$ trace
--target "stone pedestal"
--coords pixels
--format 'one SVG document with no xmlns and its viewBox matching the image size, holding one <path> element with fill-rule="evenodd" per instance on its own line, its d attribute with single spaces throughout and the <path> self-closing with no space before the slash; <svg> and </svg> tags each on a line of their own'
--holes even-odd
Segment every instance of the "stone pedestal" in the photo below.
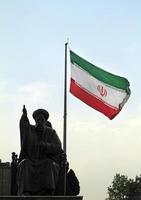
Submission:
<svg viewBox="0 0 141 200">
<path fill-rule="evenodd" d="M 0 196 L 0 200 L 81 200 L 84 198 L 81 196 Z"/>
</svg>

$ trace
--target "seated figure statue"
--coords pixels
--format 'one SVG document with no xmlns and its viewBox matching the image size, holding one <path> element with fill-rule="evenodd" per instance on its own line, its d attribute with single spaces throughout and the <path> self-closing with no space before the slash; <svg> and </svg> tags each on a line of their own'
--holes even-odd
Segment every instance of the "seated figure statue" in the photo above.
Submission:
<svg viewBox="0 0 141 200">
<path fill-rule="evenodd" d="M 17 171 L 17 175 L 18 195 L 54 195 L 55 189 L 57 183 L 59 171 L 59 161 L 61 150 L 61 144 L 60 140 L 55 131 L 55 130 L 50 127 L 45 125 L 46 122 L 49 117 L 49 113 L 43 109 L 39 109 L 33 112 L 33 117 L 35 121 L 35 125 L 31 125 L 28 119 L 27 115 L 27 111 L 24 105 L 23 109 L 23 113 L 20 122 L 20 129 L 21 149 L 19 158 L 19 162 Z"/>
</svg>

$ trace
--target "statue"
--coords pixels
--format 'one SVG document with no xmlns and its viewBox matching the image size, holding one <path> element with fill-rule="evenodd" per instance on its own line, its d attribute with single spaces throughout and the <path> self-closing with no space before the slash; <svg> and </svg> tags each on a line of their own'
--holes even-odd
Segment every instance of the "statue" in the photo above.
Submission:
<svg viewBox="0 0 141 200">
<path fill-rule="evenodd" d="M 17 172 L 18 160 L 18 155 L 14 152 L 12 152 L 12 156 L 11 169 L 11 195 L 13 195 L 17 194 L 17 189 L 16 176 Z"/>
<path fill-rule="evenodd" d="M 46 123 L 49 117 L 49 113 L 43 109 L 39 109 L 33 112 L 33 117 L 35 121 L 35 125 L 31 125 L 28 119 L 27 115 L 27 111 L 24 105 L 23 109 L 23 113 L 20 122 L 20 131 L 21 149 L 19 158 L 19 162 L 17 171 L 17 175 L 18 195 L 54 195 L 56 185 L 58 180 L 59 168 L 59 161 L 61 150 L 61 142 L 54 129 L 46 125 Z"/>
<path fill-rule="evenodd" d="M 79 181 L 76 176 L 74 171 L 71 169 L 69 169 L 69 164 L 67 161 L 66 173 L 67 171 L 66 180 L 66 195 L 70 195 L 71 197 L 71 195 L 75 196 L 79 194 L 80 192 L 80 188 Z"/>
</svg>

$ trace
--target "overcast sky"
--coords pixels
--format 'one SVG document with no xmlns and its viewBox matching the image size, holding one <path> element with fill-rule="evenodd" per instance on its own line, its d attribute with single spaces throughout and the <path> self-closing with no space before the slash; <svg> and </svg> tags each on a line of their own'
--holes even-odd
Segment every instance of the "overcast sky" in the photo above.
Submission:
<svg viewBox="0 0 141 200">
<path fill-rule="evenodd" d="M 50 119 L 62 142 L 63 132 L 63 94 L 64 72 L 64 44 L 69 36 L 69 47 L 79 55 L 96 65 L 110 72 L 127 78 L 130 82 L 131 96 L 121 112 L 115 119 L 110 120 L 100 113 L 87 106 L 69 93 L 69 86 L 70 70 L 68 64 L 68 122 L 67 153 L 70 166 L 75 172 L 80 182 L 81 192 L 85 200 L 104 200 L 106 197 L 107 188 L 111 183 L 115 174 L 120 173 L 133 178 L 141 173 L 141 94 L 140 90 L 141 84 L 141 61 L 140 57 L 141 47 L 141 0 L 89 0 L 85 1 L 75 0 L 68 1 L 62 0 L 0 0 L 0 109 L 1 113 L 0 118 L 0 157 L 3 162 L 11 161 L 11 152 L 14 151 L 19 154 L 20 149 L 19 142 L 19 121 L 22 111 L 23 104 L 25 103 L 30 121 L 33 125 L 32 112 L 37 108 L 44 108 L 48 110 L 50 114 Z"/>
</svg>

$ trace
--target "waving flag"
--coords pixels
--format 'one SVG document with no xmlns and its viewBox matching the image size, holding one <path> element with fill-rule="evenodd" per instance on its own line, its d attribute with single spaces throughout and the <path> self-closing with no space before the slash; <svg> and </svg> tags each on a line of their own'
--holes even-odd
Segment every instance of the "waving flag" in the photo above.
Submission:
<svg viewBox="0 0 141 200">
<path fill-rule="evenodd" d="M 112 119 L 120 112 L 124 105 L 127 101 L 130 95 L 129 83 L 127 79 L 113 74 L 106 71 L 90 63 L 76 54 L 72 51 L 70 51 L 71 71 L 71 77 L 70 92 L 76 97 L 88 105 L 107 116 L 110 119 Z"/>
</svg>

